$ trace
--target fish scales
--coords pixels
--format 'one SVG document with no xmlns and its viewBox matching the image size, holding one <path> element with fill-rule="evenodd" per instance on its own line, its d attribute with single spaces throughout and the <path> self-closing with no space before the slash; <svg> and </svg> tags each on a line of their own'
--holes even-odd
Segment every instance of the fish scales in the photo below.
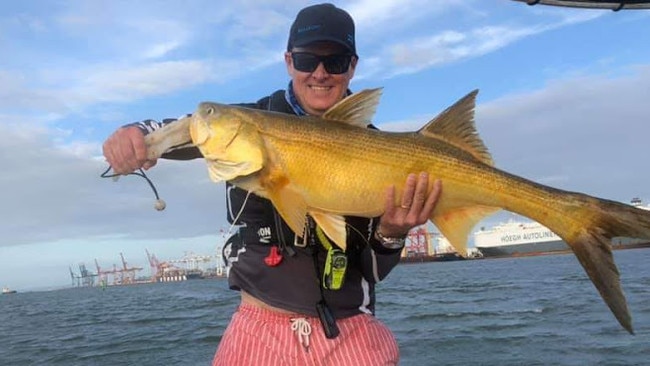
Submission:
<svg viewBox="0 0 650 366">
<path fill-rule="evenodd" d="M 416 132 L 383 132 L 366 128 L 373 116 L 381 91 L 374 89 L 359 92 L 341 101 L 320 117 L 302 117 L 212 103 L 201 103 L 192 117 L 153 132 L 145 137 L 151 159 L 158 157 L 168 148 L 190 143 L 198 147 L 206 161 L 211 179 L 218 181 L 226 180 L 270 200 L 294 232 L 302 232 L 307 214 L 311 216 L 335 244 L 345 249 L 346 228 L 343 215 L 374 217 L 382 214 L 384 207 L 384 192 L 389 185 L 400 188 L 409 173 L 428 172 L 431 178 L 443 180 L 443 190 L 431 220 L 460 254 L 464 254 L 469 233 L 479 221 L 500 209 L 509 210 L 537 221 L 561 237 L 571 248 L 599 293 L 622 327 L 633 334 L 631 317 L 620 282 L 620 276 L 611 252 L 611 237 L 623 236 L 650 240 L 650 212 L 621 203 L 549 187 L 498 169 L 476 131 L 473 120 L 476 91 L 472 92 L 444 111 Z"/>
</svg>

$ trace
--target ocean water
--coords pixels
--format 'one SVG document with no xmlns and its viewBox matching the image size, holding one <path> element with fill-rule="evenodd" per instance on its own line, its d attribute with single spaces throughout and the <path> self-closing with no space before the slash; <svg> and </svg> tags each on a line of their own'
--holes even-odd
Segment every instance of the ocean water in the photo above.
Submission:
<svg viewBox="0 0 650 366">
<path fill-rule="evenodd" d="M 650 365 L 650 248 L 614 252 L 635 324 L 636 335 L 630 335 L 620 327 L 573 256 L 569 255 L 400 265 L 378 288 L 377 316 L 393 329 L 400 345 L 402 365 Z M 238 300 L 237 293 L 227 289 L 226 280 L 217 279 L 106 288 L 81 288 L 0 296 L 0 365 L 208 365 Z"/>
</svg>

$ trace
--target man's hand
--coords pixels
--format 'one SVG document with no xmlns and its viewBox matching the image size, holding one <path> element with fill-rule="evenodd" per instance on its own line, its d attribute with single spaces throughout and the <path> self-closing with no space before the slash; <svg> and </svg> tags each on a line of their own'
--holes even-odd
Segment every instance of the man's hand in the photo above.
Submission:
<svg viewBox="0 0 650 366">
<path fill-rule="evenodd" d="M 401 199 L 398 206 L 395 205 L 396 199 L 395 195 L 396 193 L 395 186 L 391 186 L 386 190 L 385 199 L 385 211 L 382 216 L 377 230 L 385 237 L 404 237 L 411 229 L 424 224 L 429 220 L 440 196 L 442 189 L 442 185 L 439 179 L 434 182 L 432 190 L 427 194 L 429 183 L 429 174 L 423 172 L 418 175 L 414 174 L 410 174 L 407 178 Z"/>
<path fill-rule="evenodd" d="M 128 174 L 140 168 L 148 169 L 152 167 L 156 164 L 156 160 L 146 160 L 147 155 L 146 146 L 144 142 L 144 135 L 140 129 L 134 126 L 118 128 L 104 143 L 103 146 L 103 153 L 107 161 L 111 166 L 116 174 Z"/>
</svg>

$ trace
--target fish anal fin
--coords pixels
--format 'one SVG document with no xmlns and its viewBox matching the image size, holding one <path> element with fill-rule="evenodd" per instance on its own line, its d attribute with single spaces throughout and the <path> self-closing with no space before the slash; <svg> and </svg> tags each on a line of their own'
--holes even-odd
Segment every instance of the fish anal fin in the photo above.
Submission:
<svg viewBox="0 0 650 366">
<path fill-rule="evenodd" d="M 431 220 L 459 254 L 465 258 L 467 255 L 467 240 L 470 233 L 476 224 L 488 216 L 500 210 L 500 208 L 488 206 L 469 206 L 465 207 L 455 208 L 445 212 L 435 213 Z"/>
<path fill-rule="evenodd" d="M 382 92 L 381 88 L 366 89 L 351 95 L 345 98 L 326 111 L 321 117 L 325 119 L 342 122 L 352 125 L 365 128 L 371 123 L 380 99 Z"/>
<path fill-rule="evenodd" d="M 572 240 L 565 239 L 573 251 L 594 285 L 607 305 L 623 328 L 627 330 L 630 334 L 634 334 L 633 330 L 631 317 L 623 291 L 621 287 L 619 272 L 613 258 L 610 240 L 598 232 L 584 230 Z"/>
<path fill-rule="evenodd" d="M 491 166 L 495 165 L 494 164 L 492 157 L 484 143 L 479 136 L 474 123 L 475 100 L 479 90 L 474 90 L 438 115 L 418 131 L 423 136 L 434 138 L 441 139 L 469 153 L 477 159 Z"/>
<path fill-rule="evenodd" d="M 285 187 L 285 188 L 277 191 L 269 192 L 268 196 L 274 205 L 279 214 L 297 236 L 302 236 L 306 224 L 307 206 L 303 197 L 296 191 L 290 187 Z"/>
<path fill-rule="evenodd" d="M 340 215 L 336 215 L 315 211 L 308 212 L 313 218 L 317 225 L 321 228 L 328 238 L 329 238 L 340 248 L 344 251 L 346 250 L 346 245 L 347 235 L 345 218 Z"/>
</svg>

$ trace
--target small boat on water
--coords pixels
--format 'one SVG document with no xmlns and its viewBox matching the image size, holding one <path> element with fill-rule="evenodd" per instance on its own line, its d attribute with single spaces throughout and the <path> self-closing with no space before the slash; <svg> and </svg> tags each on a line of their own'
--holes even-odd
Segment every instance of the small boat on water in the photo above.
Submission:
<svg viewBox="0 0 650 366">
<path fill-rule="evenodd" d="M 3 287 L 2 292 L 3 296 L 5 294 L 13 294 L 17 292 L 16 290 L 12 290 L 7 287 Z"/>
</svg>

